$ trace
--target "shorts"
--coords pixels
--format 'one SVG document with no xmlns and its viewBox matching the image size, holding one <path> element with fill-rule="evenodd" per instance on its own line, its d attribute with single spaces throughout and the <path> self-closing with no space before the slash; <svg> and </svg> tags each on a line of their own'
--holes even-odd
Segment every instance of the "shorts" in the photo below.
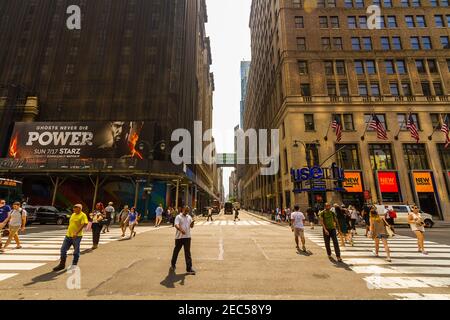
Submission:
<svg viewBox="0 0 450 320">
<path fill-rule="evenodd" d="M 304 229 L 299 228 L 295 228 L 295 231 L 294 232 L 296 237 L 304 237 Z"/>
<path fill-rule="evenodd" d="M 127 222 L 126 224 L 125 221 L 121 221 L 120 224 L 121 229 L 123 227 L 127 227 L 129 223 Z"/>
<path fill-rule="evenodd" d="M 384 239 L 388 239 L 389 238 L 387 234 L 378 234 L 376 237 L 376 238 L 381 240 Z"/>
<path fill-rule="evenodd" d="M 18 234 L 19 231 L 21 227 L 19 226 L 9 226 L 9 230 L 10 234 L 9 237 L 11 237 L 11 238 L 15 236 L 17 234 Z"/>
</svg>

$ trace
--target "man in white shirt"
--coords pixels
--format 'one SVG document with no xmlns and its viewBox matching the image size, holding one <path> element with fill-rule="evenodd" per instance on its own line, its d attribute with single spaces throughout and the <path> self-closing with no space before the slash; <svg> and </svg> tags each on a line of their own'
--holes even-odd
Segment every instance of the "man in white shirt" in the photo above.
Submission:
<svg viewBox="0 0 450 320">
<path fill-rule="evenodd" d="M 297 204 L 294 208 L 294 212 L 291 214 L 292 228 L 293 233 L 294 231 L 295 237 L 296 247 L 298 251 L 300 251 L 299 242 L 299 236 L 301 239 L 303 252 L 306 252 L 306 243 L 304 233 L 304 228 L 305 216 L 301 211 L 300 213 L 300 208 Z"/>
<path fill-rule="evenodd" d="M 27 216 L 27 212 L 21 208 L 20 202 L 14 202 L 12 211 L 8 214 L 8 218 L 3 222 L 3 225 L 7 225 L 9 222 L 9 236 L 4 247 L 0 251 L 0 252 L 4 252 L 4 250 L 8 247 L 14 237 L 16 244 L 16 249 L 20 249 L 22 248 L 18 234 L 19 234 L 19 231 L 24 232 L 25 230 Z"/>
<path fill-rule="evenodd" d="M 185 258 L 186 262 L 186 267 L 187 273 L 191 275 L 195 275 L 196 273 L 192 266 L 192 261 L 190 249 L 191 245 L 191 228 L 194 228 L 194 221 L 189 214 L 190 208 L 186 207 L 181 214 L 178 215 L 175 219 L 176 236 L 175 237 L 175 246 L 171 262 L 171 271 L 175 272 L 178 255 L 182 247 L 184 247 Z"/>
</svg>

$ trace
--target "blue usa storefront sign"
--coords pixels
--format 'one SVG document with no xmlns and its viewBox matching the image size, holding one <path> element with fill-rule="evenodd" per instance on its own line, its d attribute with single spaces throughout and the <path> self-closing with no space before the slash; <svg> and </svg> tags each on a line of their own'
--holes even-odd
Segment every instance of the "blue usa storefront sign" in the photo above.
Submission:
<svg viewBox="0 0 450 320">
<path fill-rule="evenodd" d="M 324 168 L 319 166 L 301 168 L 299 169 L 291 169 L 291 178 L 294 184 L 294 193 L 311 192 L 324 192 L 328 191 L 341 192 L 345 192 L 343 185 L 345 177 L 344 173 L 345 173 L 344 169 L 339 167 L 336 163 L 333 163 L 331 167 Z"/>
</svg>

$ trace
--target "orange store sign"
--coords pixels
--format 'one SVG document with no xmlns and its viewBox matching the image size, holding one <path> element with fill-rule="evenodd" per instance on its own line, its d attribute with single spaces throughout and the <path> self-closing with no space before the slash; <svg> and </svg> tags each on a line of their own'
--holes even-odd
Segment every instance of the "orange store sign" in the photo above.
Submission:
<svg viewBox="0 0 450 320">
<path fill-rule="evenodd" d="M 363 186 L 362 181 L 361 172 L 347 172 L 347 170 L 344 174 L 344 188 L 347 192 L 352 193 L 362 193 L 363 191 Z"/>
<path fill-rule="evenodd" d="M 417 193 L 433 193 L 435 192 L 433 182 L 433 178 L 431 172 L 414 172 L 413 175 L 413 179 L 415 188 Z"/>
</svg>

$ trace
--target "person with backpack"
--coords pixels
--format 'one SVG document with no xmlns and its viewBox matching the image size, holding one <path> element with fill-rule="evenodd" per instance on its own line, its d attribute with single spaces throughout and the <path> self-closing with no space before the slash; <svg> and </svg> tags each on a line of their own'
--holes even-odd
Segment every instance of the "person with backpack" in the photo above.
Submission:
<svg viewBox="0 0 450 320">
<path fill-rule="evenodd" d="M 16 249 L 20 249 L 22 248 L 18 234 L 19 234 L 19 231 L 24 232 L 25 230 L 27 213 L 21 206 L 20 202 L 15 202 L 13 205 L 13 209 L 9 212 L 8 216 L 3 223 L 4 225 L 9 224 L 9 235 L 4 247 L 0 251 L 0 252 L 4 252 L 11 242 L 14 237 L 16 245 Z"/>
<path fill-rule="evenodd" d="M 385 210 L 385 218 L 390 227 L 395 234 L 395 228 L 394 230 L 395 222 L 396 217 L 397 219 L 397 215 L 396 211 L 392 210 L 390 210 L 386 205 Z"/>
<path fill-rule="evenodd" d="M 105 219 L 103 222 L 103 233 L 110 232 L 109 229 L 111 224 L 114 220 L 115 210 L 112 202 L 109 202 L 107 207 L 105 209 Z"/>
<path fill-rule="evenodd" d="M 3 232 L 7 233 L 7 226 L 5 222 L 5 221 L 8 217 L 10 210 L 11 212 L 11 208 L 10 206 L 6 204 L 6 200 L 2 199 L 0 199 L 0 249 L 2 248 L 3 244 L 2 242 Z"/>
<path fill-rule="evenodd" d="M 105 219 L 105 211 L 103 203 L 97 203 L 94 212 L 90 214 L 90 218 L 92 223 L 92 235 L 93 243 L 92 250 L 93 250 L 97 249 L 100 241 L 100 237 L 103 224 L 103 220 Z"/>
</svg>

